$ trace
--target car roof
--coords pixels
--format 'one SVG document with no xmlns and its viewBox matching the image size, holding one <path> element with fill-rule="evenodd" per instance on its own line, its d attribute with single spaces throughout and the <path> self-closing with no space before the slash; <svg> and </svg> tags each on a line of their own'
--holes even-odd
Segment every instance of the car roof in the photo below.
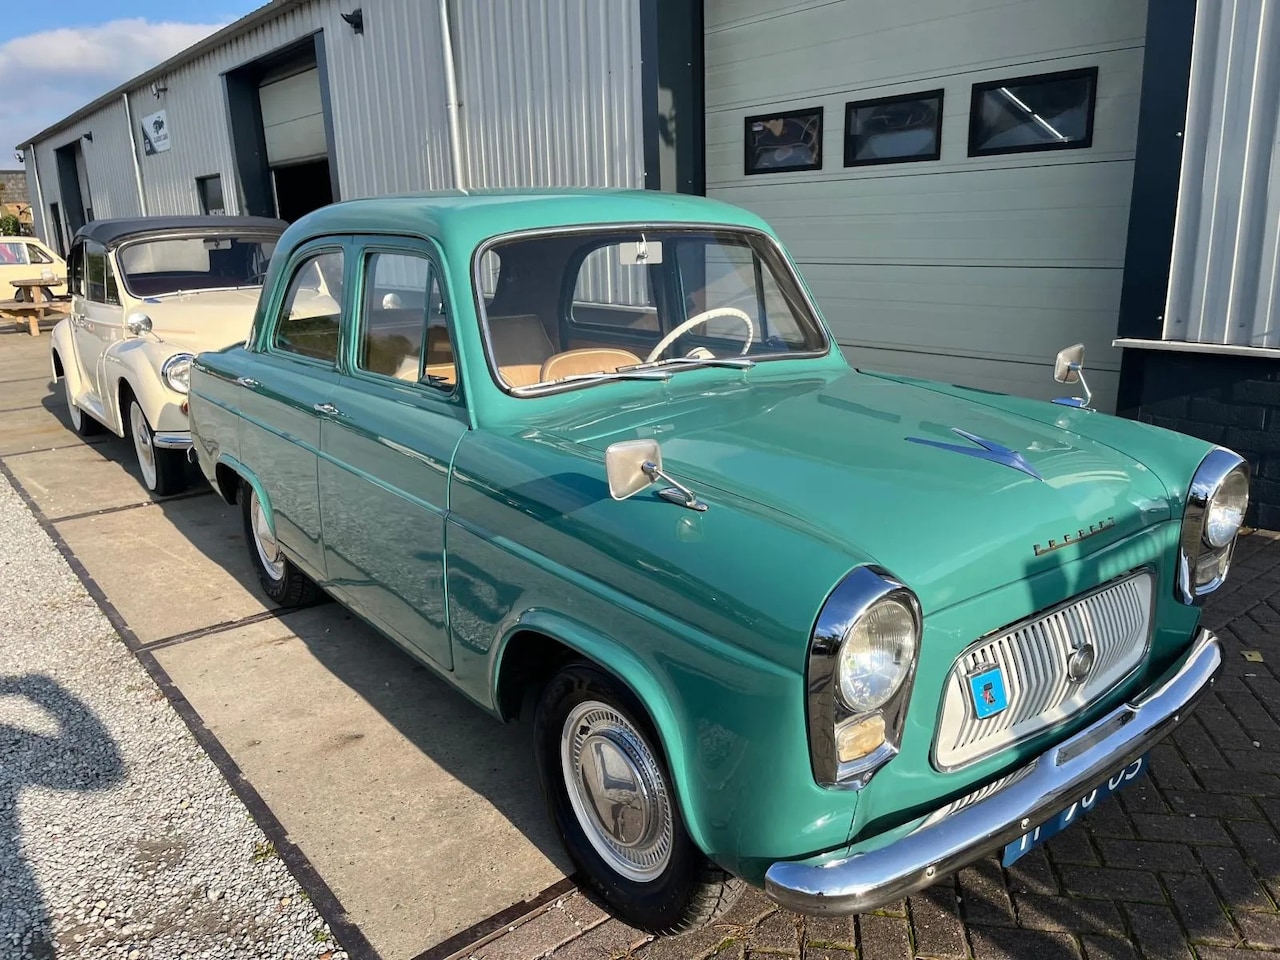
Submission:
<svg viewBox="0 0 1280 960">
<path fill-rule="evenodd" d="M 450 191 L 358 199 L 328 205 L 306 215 L 291 227 L 285 245 L 319 235 L 354 233 L 382 233 L 435 236 L 474 244 L 498 235 L 550 227 L 623 223 L 682 224 L 706 224 L 747 227 L 771 232 L 765 222 L 752 213 L 726 203 L 697 196 L 649 190 L 552 188 L 500 190 Z"/>
<path fill-rule="evenodd" d="M 285 221 L 261 217 L 211 216 L 159 216 L 153 217 L 94 220 L 79 229 L 75 238 L 84 238 L 108 246 L 127 238 L 144 234 L 190 230 L 245 231 L 266 231 L 281 233 L 287 228 Z"/>
</svg>

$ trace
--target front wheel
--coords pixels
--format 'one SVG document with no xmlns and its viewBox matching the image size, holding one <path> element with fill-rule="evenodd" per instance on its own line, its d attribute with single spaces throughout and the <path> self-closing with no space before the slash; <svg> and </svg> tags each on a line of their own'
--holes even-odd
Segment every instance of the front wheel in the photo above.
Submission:
<svg viewBox="0 0 1280 960">
<path fill-rule="evenodd" d="M 159 496 L 166 496 L 182 492 L 187 485 L 183 451 L 156 447 L 154 441 L 154 432 L 136 399 L 130 401 L 129 423 L 136 455 L 144 484 L 147 489 Z"/>
<path fill-rule="evenodd" d="M 251 559 L 264 591 L 271 600 L 284 607 L 302 606 L 315 600 L 320 592 L 316 584 L 283 555 L 259 495 L 249 483 L 242 483 L 240 494 L 245 535 Z"/>
<path fill-rule="evenodd" d="M 535 743 L 544 797 L 569 854 L 585 882 L 615 916 L 640 929 L 659 934 L 681 933 L 712 921 L 734 904 L 746 884 L 711 864 L 689 838 L 682 821 L 669 771 L 642 708 L 627 689 L 594 666 L 575 662 L 561 670 L 542 691 L 535 720 Z"/>
</svg>

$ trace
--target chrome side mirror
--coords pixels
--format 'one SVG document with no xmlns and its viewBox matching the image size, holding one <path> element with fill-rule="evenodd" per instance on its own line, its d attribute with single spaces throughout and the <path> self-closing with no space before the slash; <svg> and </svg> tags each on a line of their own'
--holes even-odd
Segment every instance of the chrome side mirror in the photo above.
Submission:
<svg viewBox="0 0 1280 960">
<path fill-rule="evenodd" d="M 1084 359 L 1084 344 L 1076 344 L 1063 349 L 1056 355 L 1054 377 L 1057 382 L 1064 383 L 1074 383 L 1079 381 Z"/>
<path fill-rule="evenodd" d="M 1092 395 L 1083 373 L 1083 367 L 1085 351 L 1083 344 L 1076 344 L 1060 350 L 1055 359 L 1054 379 L 1061 383 L 1079 383 L 1084 393 L 1084 397 L 1063 397 L 1052 400 L 1056 404 L 1080 408 L 1088 408 Z"/>
<path fill-rule="evenodd" d="M 134 336 L 140 336 L 151 333 L 152 327 L 152 322 L 149 316 L 144 313 L 138 312 L 130 313 L 126 320 L 126 327 L 130 334 Z"/>
<path fill-rule="evenodd" d="M 672 485 L 657 492 L 662 498 L 700 512 L 706 510 L 706 504 L 698 500 L 695 494 L 663 472 L 660 446 L 656 440 L 650 438 L 615 442 L 605 450 L 605 467 L 611 497 L 619 501 L 627 499 L 642 491 L 659 480 L 663 480 Z"/>
</svg>

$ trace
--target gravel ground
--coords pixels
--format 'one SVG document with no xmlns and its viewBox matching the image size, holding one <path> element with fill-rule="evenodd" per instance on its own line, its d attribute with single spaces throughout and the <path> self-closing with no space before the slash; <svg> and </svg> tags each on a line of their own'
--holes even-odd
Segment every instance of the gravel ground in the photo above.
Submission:
<svg viewBox="0 0 1280 960">
<path fill-rule="evenodd" d="M 325 924 L 248 813 L 144 670 L 130 653 L 8 483 L 0 477 L 0 770 L 0 960 L 61 957 L 178 960 L 201 958 L 343 958 Z"/>
</svg>

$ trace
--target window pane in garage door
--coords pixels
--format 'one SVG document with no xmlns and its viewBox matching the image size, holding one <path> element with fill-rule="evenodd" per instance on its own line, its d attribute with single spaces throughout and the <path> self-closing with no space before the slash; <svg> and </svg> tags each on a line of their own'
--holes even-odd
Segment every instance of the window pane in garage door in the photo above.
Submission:
<svg viewBox="0 0 1280 960">
<path fill-rule="evenodd" d="M 971 156 L 1040 150 L 1087 147 L 1091 145 L 1097 68 L 975 84 L 973 88 L 969 152 Z"/>
</svg>

